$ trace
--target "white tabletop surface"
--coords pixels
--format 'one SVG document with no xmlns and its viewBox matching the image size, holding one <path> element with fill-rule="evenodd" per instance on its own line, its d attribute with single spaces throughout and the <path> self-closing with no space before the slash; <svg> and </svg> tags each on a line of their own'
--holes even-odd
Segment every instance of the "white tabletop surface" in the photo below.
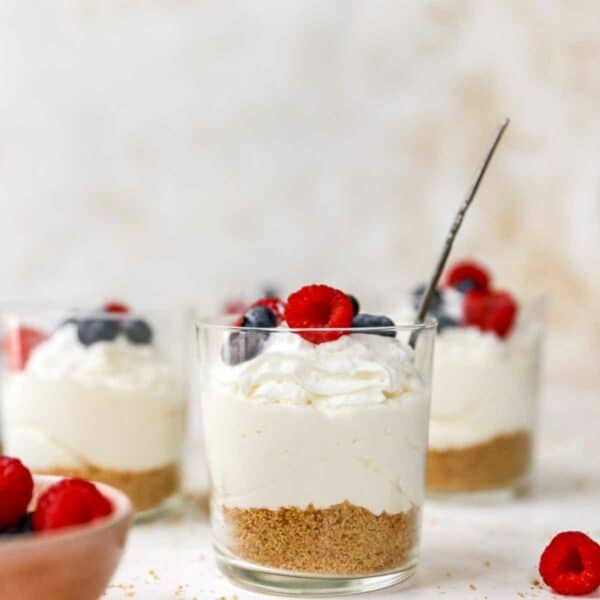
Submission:
<svg viewBox="0 0 600 600">
<path fill-rule="evenodd" d="M 557 597 L 544 586 L 534 583 L 538 579 L 537 564 L 542 550 L 553 535 L 562 530 L 580 529 L 600 540 L 600 394 L 597 389 L 585 388 L 574 391 L 570 385 L 547 388 L 542 403 L 536 480 L 531 496 L 508 504 L 489 506 L 459 506 L 429 503 L 425 507 L 421 562 L 417 574 L 411 582 L 402 586 L 361 596 L 381 600 L 392 598 L 484 600 Z M 198 502 L 188 508 L 180 518 L 134 527 L 122 563 L 104 597 L 113 600 L 131 598 L 138 600 L 238 600 L 264 597 L 235 588 L 216 569 L 212 555 L 207 515 Z M 600 599 L 600 591 L 590 597 Z"/>
</svg>

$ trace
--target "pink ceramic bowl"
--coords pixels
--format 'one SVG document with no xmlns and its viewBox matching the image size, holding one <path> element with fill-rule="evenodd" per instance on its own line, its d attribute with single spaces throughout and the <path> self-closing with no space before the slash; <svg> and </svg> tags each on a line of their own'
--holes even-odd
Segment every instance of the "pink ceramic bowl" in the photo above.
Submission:
<svg viewBox="0 0 600 600">
<path fill-rule="evenodd" d="M 0 599 L 21 600 L 97 600 L 105 590 L 118 564 L 123 551 L 132 517 L 132 507 L 128 498 L 121 492 L 107 485 L 96 484 L 102 493 L 112 501 L 114 508 L 113 513 L 105 519 L 89 524 L 71 527 L 49 533 L 0 538 Z M 48 487 L 62 478 L 59 477 L 34 475 L 35 486 L 34 499 Z"/>
</svg>

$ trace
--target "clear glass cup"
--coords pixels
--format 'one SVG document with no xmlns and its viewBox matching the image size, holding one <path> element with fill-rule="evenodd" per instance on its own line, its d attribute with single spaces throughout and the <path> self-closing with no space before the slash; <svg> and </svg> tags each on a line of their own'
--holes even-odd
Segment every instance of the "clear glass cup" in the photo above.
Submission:
<svg viewBox="0 0 600 600">
<path fill-rule="evenodd" d="M 23 307 L 5 311 L 2 315 L 4 374 L 2 385 L 2 434 L 5 454 L 18 457 L 35 473 L 78 477 L 103 482 L 121 489 L 131 498 L 138 519 L 157 516 L 173 505 L 180 491 L 180 471 L 186 414 L 186 391 L 183 374 L 185 354 L 185 322 L 183 316 L 164 310 L 122 314 L 113 312 L 30 308 Z"/>
<path fill-rule="evenodd" d="M 211 519 L 217 560 L 221 570 L 238 584 L 257 591 L 305 595 L 333 594 L 367 591 L 395 584 L 414 574 L 418 559 L 421 508 L 423 501 L 435 319 L 421 325 L 398 325 L 387 328 L 320 330 L 279 328 L 254 330 L 232 326 L 233 319 L 225 317 L 201 322 L 197 326 L 206 450 L 211 486 Z M 317 345 L 304 338 L 324 332 L 342 336 Z M 414 352 L 407 344 L 411 333 L 416 339 Z"/>
</svg>

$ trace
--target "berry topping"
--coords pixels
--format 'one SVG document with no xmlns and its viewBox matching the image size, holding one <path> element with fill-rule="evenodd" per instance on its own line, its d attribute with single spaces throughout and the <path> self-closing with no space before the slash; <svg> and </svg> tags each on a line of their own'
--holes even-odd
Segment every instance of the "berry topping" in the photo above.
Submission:
<svg viewBox="0 0 600 600">
<path fill-rule="evenodd" d="M 5 352 L 8 368 L 12 371 L 18 371 L 24 369 L 31 353 L 36 346 L 47 339 L 47 335 L 39 330 L 26 326 L 22 326 L 7 331 L 2 343 L 4 354 Z"/>
<path fill-rule="evenodd" d="M 490 277 L 486 269 L 481 265 L 472 261 L 464 261 L 454 264 L 447 272 L 444 281 L 445 287 L 453 287 L 462 292 L 466 292 L 474 289 L 482 291 L 488 291 L 490 283 Z"/>
<path fill-rule="evenodd" d="M 510 332 L 514 323 L 517 312 L 517 303 L 508 292 L 494 291 L 485 292 L 476 290 L 472 290 L 465 295 L 464 300 L 464 324 L 477 326 L 481 331 L 493 331 L 501 338 L 505 338 Z"/>
<path fill-rule="evenodd" d="M 385 316 L 373 315 L 362 313 L 355 316 L 352 322 L 352 328 L 375 327 L 393 327 L 395 324 L 391 319 Z M 396 337 L 396 330 L 384 331 L 385 330 L 378 331 L 374 330 L 372 331 L 365 331 L 360 333 L 375 334 L 390 337 Z"/>
<path fill-rule="evenodd" d="M 431 302 L 429 306 L 429 311 L 431 314 L 438 315 L 441 311 L 443 307 L 443 298 L 440 289 L 435 289 Z M 412 291 L 412 296 L 413 306 L 415 310 L 419 309 L 421 302 L 426 290 L 426 284 L 421 284 Z"/>
<path fill-rule="evenodd" d="M 0 529 L 4 529 L 16 526 L 25 514 L 32 497 L 33 491 L 33 480 L 31 474 L 27 468 L 17 459 L 4 456 L 0 456 Z"/>
<path fill-rule="evenodd" d="M 354 316 L 358 315 L 360 311 L 360 304 L 356 297 L 348 293 L 348 297 L 352 303 L 353 311 Z"/>
<path fill-rule="evenodd" d="M 44 492 L 39 499 L 32 518 L 33 530 L 38 531 L 51 530 L 86 523 L 109 515 L 112 511 L 112 506 L 109 500 L 101 494 L 94 484 L 81 479 L 65 479 L 53 485 Z"/>
<path fill-rule="evenodd" d="M 114 319 L 89 318 L 80 320 L 77 324 L 77 331 L 79 340 L 83 345 L 88 346 L 101 341 L 111 341 L 115 339 L 119 333 L 120 329 L 120 325 L 118 321 Z"/>
<path fill-rule="evenodd" d="M 235 365 L 256 357 L 261 353 L 265 343 L 269 336 L 269 332 L 262 332 L 254 330 L 248 331 L 235 331 L 230 334 L 227 343 L 224 344 L 221 351 L 222 358 L 224 362 L 230 365 Z"/>
<path fill-rule="evenodd" d="M 285 316 L 285 305 L 282 300 L 277 297 L 266 297 L 252 304 L 250 308 L 261 306 L 265 307 L 271 310 L 274 314 L 276 318 L 276 324 L 280 324 L 284 320 Z"/>
<path fill-rule="evenodd" d="M 130 312 L 129 306 L 121 302 L 117 301 L 112 301 L 106 303 L 103 307 L 103 311 L 105 312 L 119 314 L 125 314 Z"/>
<path fill-rule="evenodd" d="M 239 314 L 244 312 L 247 307 L 247 303 L 242 300 L 238 299 L 229 299 L 224 304 L 224 310 L 225 314 Z"/>
<path fill-rule="evenodd" d="M 326 285 L 310 285 L 302 288 L 289 296 L 285 311 L 285 318 L 290 328 L 317 328 L 332 329 L 332 331 L 311 331 L 297 332 L 305 339 L 316 344 L 336 340 L 346 332 L 333 330 L 335 328 L 348 328 L 352 326 L 353 312 L 352 302 L 344 292 Z"/>
<path fill-rule="evenodd" d="M 271 309 L 264 306 L 254 306 L 247 311 L 243 316 L 241 326 L 251 328 L 272 328 L 277 326 L 277 319 L 275 314 Z"/>
<path fill-rule="evenodd" d="M 569 531 L 560 533 L 554 537 L 542 554 L 539 566 L 539 571 L 545 583 L 561 595 L 583 595 L 588 594 L 600 587 L 600 545 L 583 533 L 576 531 Z"/>
<path fill-rule="evenodd" d="M 125 334 L 129 341 L 135 344 L 151 344 L 153 337 L 152 329 L 146 321 L 139 319 L 125 319 L 121 324 L 122 331 Z"/>
</svg>

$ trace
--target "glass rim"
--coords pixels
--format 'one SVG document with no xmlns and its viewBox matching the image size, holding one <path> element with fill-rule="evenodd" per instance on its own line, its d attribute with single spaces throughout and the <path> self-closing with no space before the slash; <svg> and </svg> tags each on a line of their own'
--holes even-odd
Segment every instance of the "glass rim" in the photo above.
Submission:
<svg viewBox="0 0 600 600">
<path fill-rule="evenodd" d="M 274 327 L 262 328 L 242 326 L 226 323 L 226 319 L 232 319 L 240 315 L 215 315 L 217 316 L 195 319 L 194 323 L 197 330 L 230 331 L 239 332 L 258 331 L 272 333 L 296 333 L 319 332 L 339 332 L 348 334 L 357 333 L 390 332 L 405 331 L 407 332 L 437 330 L 438 321 L 433 317 L 427 316 L 425 320 L 419 323 L 411 322 L 395 323 L 394 325 L 361 327 L 324 327 L 288 328 Z"/>
</svg>

